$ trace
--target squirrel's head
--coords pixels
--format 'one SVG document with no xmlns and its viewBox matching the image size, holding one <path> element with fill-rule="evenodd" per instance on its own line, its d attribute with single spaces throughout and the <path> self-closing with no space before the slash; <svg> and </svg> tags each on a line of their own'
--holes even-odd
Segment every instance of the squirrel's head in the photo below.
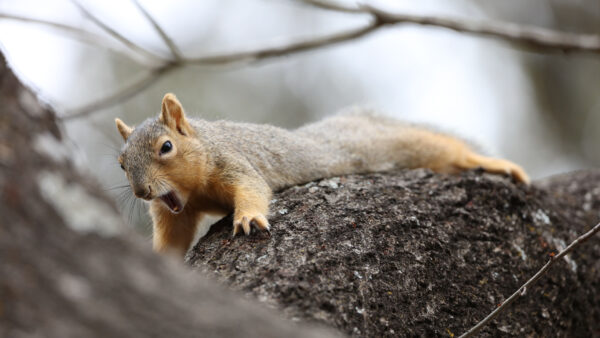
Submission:
<svg viewBox="0 0 600 338">
<path fill-rule="evenodd" d="M 173 93 L 169 93 L 164 96 L 160 115 L 156 118 L 147 120 L 135 128 L 129 126 L 119 119 L 115 119 L 117 129 L 126 142 L 118 158 L 121 167 L 125 172 L 136 197 L 148 200 L 159 198 L 171 212 L 178 213 L 182 211 L 189 198 L 191 193 L 199 181 L 206 162 L 206 154 L 202 150 L 202 145 L 196 136 L 196 132 L 186 119 L 183 108 Z"/>
</svg>

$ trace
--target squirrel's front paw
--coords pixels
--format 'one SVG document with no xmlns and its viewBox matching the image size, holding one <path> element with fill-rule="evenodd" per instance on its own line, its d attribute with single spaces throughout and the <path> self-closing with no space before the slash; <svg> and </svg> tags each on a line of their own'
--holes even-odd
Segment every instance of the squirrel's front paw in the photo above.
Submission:
<svg viewBox="0 0 600 338">
<path fill-rule="evenodd" d="M 263 214 L 259 213 L 246 213 L 244 214 L 236 215 L 234 219 L 234 224 L 233 237 L 242 229 L 246 235 L 249 235 L 252 226 L 263 231 L 270 232 L 270 226 L 266 218 Z"/>
</svg>

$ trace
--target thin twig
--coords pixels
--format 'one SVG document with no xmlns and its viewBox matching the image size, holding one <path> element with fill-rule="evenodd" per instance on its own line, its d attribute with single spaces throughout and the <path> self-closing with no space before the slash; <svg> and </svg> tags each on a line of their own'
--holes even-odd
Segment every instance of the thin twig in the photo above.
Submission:
<svg viewBox="0 0 600 338">
<path fill-rule="evenodd" d="M 26 17 L 18 15 L 5 13 L 0 13 L 0 19 L 5 19 L 37 24 L 48 26 L 61 30 L 66 31 L 75 35 L 82 36 L 86 38 L 101 39 L 100 35 L 87 31 L 80 28 L 64 24 L 41 19 Z"/>
<path fill-rule="evenodd" d="M 490 321 L 494 318 L 509 305 L 513 302 L 528 289 L 530 285 L 537 281 L 555 262 L 567 254 L 579 245 L 587 240 L 599 231 L 600 231 L 600 223 L 599 223 L 589 231 L 579 237 L 566 248 L 562 250 L 559 254 L 552 256 L 548 262 L 532 277 L 499 306 L 486 317 L 458 338 L 464 338 L 471 337 L 474 335 Z"/>
<path fill-rule="evenodd" d="M 238 62 L 247 62 L 277 57 L 311 50 L 322 47 L 336 44 L 364 36 L 378 29 L 381 24 L 377 21 L 372 21 L 366 26 L 345 31 L 326 36 L 304 41 L 295 42 L 281 46 L 264 48 L 243 52 L 238 52 L 195 58 L 184 59 L 183 62 L 187 64 L 194 64 L 211 65 L 226 64 Z"/>
<path fill-rule="evenodd" d="M 397 14 L 390 13 L 368 6 L 363 6 L 371 13 L 387 24 L 411 23 L 428 26 L 433 26 L 447 28 L 459 32 L 472 33 L 478 35 L 489 36 L 499 38 L 505 40 L 548 49 L 554 49 L 564 51 L 583 51 L 595 53 L 600 53 L 600 36 L 593 34 L 576 34 L 568 33 L 537 27 L 506 22 L 490 21 L 476 21 L 438 17 Z"/>
<path fill-rule="evenodd" d="M 327 10 L 331 10 L 339 12 L 351 13 L 355 13 L 370 14 L 369 12 L 359 7 L 355 7 L 345 6 L 339 3 L 336 3 L 332 1 L 322 0 L 301 0 L 301 2 L 311 5 L 311 6 Z"/>
<path fill-rule="evenodd" d="M 575 51 L 595 53 L 600 53 L 600 36 L 595 34 L 575 34 L 537 27 L 505 22 L 487 20 L 483 21 L 478 21 L 432 16 L 413 15 L 392 13 L 367 5 L 362 5 L 356 8 L 321 0 L 301 0 L 301 2 L 322 9 L 339 12 L 357 14 L 370 14 L 386 25 L 394 25 L 407 23 L 445 28 L 460 32 L 492 37 L 545 49 L 567 51 Z"/>
<path fill-rule="evenodd" d="M 369 6 L 351 7 L 320 0 L 302 0 L 302 2 L 318 8 L 340 12 L 356 14 L 371 14 L 375 19 L 368 26 L 335 34 L 330 36 L 316 38 L 277 47 L 263 48 L 251 51 L 232 53 L 195 58 L 183 59 L 183 62 L 191 64 L 221 64 L 270 58 L 301 52 L 334 44 L 354 39 L 372 32 L 386 25 L 393 25 L 406 23 L 446 28 L 460 32 L 488 36 L 549 49 L 556 49 L 564 51 L 583 51 L 595 53 L 600 53 L 600 36 L 592 34 L 578 34 L 566 33 L 537 27 L 517 25 L 513 23 L 489 21 L 481 22 L 458 19 L 428 16 L 397 14 L 391 13 Z"/>
<path fill-rule="evenodd" d="M 156 21 L 153 17 L 141 4 L 138 0 L 132 0 L 138 9 L 146 18 L 152 25 L 157 32 L 168 47 L 173 57 L 177 61 L 183 60 L 183 55 L 173 41 Z"/>
<path fill-rule="evenodd" d="M 122 46 L 118 45 L 113 41 L 110 41 L 104 37 L 95 33 L 86 30 L 81 28 L 46 20 L 5 13 L 0 13 L 0 19 L 12 20 L 17 21 L 45 26 L 67 33 L 66 35 L 82 42 L 92 45 L 104 47 L 123 55 L 135 61 L 139 62 L 139 56 L 135 55 L 135 56 L 127 49 Z"/>
<path fill-rule="evenodd" d="M 164 61 L 170 61 L 166 60 L 160 56 L 155 54 L 140 46 L 125 37 L 124 36 L 107 25 L 95 16 L 82 5 L 79 2 L 79 0 L 71 0 L 72 3 L 88 18 L 95 24 L 99 27 L 105 31 L 110 35 L 131 49 L 136 51 L 149 57 L 153 59 L 158 59 Z"/>
<path fill-rule="evenodd" d="M 93 112 L 121 103 L 136 95 L 154 83 L 163 75 L 167 72 L 176 68 L 180 65 L 176 63 L 171 63 L 161 67 L 157 68 L 125 87 L 121 88 L 114 93 L 108 96 L 86 105 L 82 107 L 67 111 L 62 116 L 58 117 L 63 120 L 69 120 L 82 117 L 88 115 Z"/>
</svg>

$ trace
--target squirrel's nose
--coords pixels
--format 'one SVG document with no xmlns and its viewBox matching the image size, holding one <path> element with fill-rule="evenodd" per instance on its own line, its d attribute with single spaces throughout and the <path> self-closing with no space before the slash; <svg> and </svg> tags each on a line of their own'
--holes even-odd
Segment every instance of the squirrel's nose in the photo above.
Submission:
<svg viewBox="0 0 600 338">
<path fill-rule="evenodd" d="M 142 186 L 136 186 L 134 189 L 134 193 L 136 197 L 140 198 L 147 199 L 150 197 L 151 193 L 151 187 L 149 186 L 146 187 Z"/>
</svg>

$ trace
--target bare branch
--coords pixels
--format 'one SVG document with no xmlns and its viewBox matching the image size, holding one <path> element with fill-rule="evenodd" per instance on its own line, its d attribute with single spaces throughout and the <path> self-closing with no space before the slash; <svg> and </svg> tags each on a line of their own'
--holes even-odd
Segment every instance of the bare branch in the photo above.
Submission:
<svg viewBox="0 0 600 338">
<path fill-rule="evenodd" d="M 497 308 L 493 311 L 485 318 L 458 338 L 466 338 L 471 337 L 474 335 L 490 321 L 494 318 L 509 305 L 513 302 L 528 289 L 530 285 L 537 281 L 555 262 L 570 252 L 576 247 L 587 240 L 595 234 L 600 231 L 600 223 L 599 223 L 589 231 L 579 237 L 566 248 L 562 250 L 559 254 L 552 256 L 548 262 L 531 278 L 516 291 Z"/>
<path fill-rule="evenodd" d="M 104 23 L 96 17 L 83 6 L 79 2 L 79 0 L 70 0 L 82 13 L 99 27 L 105 31 L 110 35 L 131 49 L 136 51 L 149 57 L 153 59 L 158 59 L 163 61 L 167 61 L 161 57 L 157 55 L 138 45 L 125 37 L 121 34 L 110 27 Z"/>
<path fill-rule="evenodd" d="M 327 10 L 331 10 L 339 12 L 352 13 L 356 13 L 369 14 L 369 12 L 359 7 L 351 7 L 325 0 L 302 0 L 300 1 L 315 7 Z"/>
<path fill-rule="evenodd" d="M 356 14 L 370 14 L 374 19 L 371 24 L 361 28 L 339 33 L 329 36 L 289 44 L 284 46 L 263 48 L 251 51 L 225 54 L 195 58 L 183 59 L 183 62 L 190 64 L 222 64 L 271 58 L 314 49 L 355 39 L 374 31 L 383 26 L 407 23 L 446 28 L 461 32 L 490 36 L 533 46 L 568 51 L 584 51 L 596 53 L 600 53 L 600 36 L 594 35 L 583 35 L 566 33 L 535 27 L 518 25 L 511 23 L 487 21 L 481 22 L 439 17 L 398 14 L 386 12 L 370 6 L 350 7 L 320 0 L 301 0 L 305 3 L 318 8 L 340 12 Z"/>
<path fill-rule="evenodd" d="M 548 49 L 555 49 L 563 51 L 583 51 L 595 53 L 600 53 L 600 36 L 592 34 L 575 34 L 562 32 L 538 27 L 522 25 L 507 22 L 489 21 L 481 22 L 459 19 L 399 14 L 394 14 L 379 10 L 372 7 L 365 6 L 364 8 L 374 15 L 380 20 L 386 24 L 412 23 L 421 25 L 447 28 L 459 32 L 472 33 L 478 35 L 489 36 L 499 38 L 505 40 Z"/>
<path fill-rule="evenodd" d="M 378 21 L 374 21 L 363 27 L 342 32 L 331 35 L 303 41 L 290 43 L 286 45 L 275 47 L 269 47 L 250 51 L 230 53 L 196 58 L 184 59 L 183 62 L 187 64 L 198 64 L 207 65 L 226 64 L 238 62 L 249 62 L 282 56 L 307 51 L 326 46 L 332 45 L 362 37 L 378 29 L 381 25 Z"/>
<path fill-rule="evenodd" d="M 48 26 L 71 33 L 83 39 L 101 39 L 101 37 L 92 32 L 86 31 L 80 28 L 67 25 L 42 19 L 33 18 L 25 17 L 18 15 L 4 13 L 0 13 L 0 19 L 5 19 L 37 24 Z"/>
<path fill-rule="evenodd" d="M 17 21 L 45 26 L 67 33 L 66 36 L 73 38 L 84 43 L 96 46 L 104 47 L 110 50 L 123 55 L 135 61 L 140 62 L 140 56 L 134 54 L 128 49 L 126 49 L 122 46 L 117 44 L 113 41 L 110 41 L 104 37 L 81 28 L 46 20 L 21 16 L 12 14 L 0 13 L 0 19 L 12 20 Z"/>
<path fill-rule="evenodd" d="M 178 64 L 174 63 L 170 63 L 162 67 L 157 68 L 146 74 L 126 87 L 121 88 L 114 93 L 108 96 L 79 108 L 67 111 L 62 116 L 58 117 L 63 120 L 69 120 L 82 117 L 90 114 L 96 111 L 110 107 L 125 101 L 141 92 L 157 81 L 164 74 L 178 67 Z"/>
<path fill-rule="evenodd" d="M 138 9 L 146 18 L 152 25 L 157 32 L 161 37 L 170 50 L 172 55 L 175 60 L 179 61 L 183 59 L 183 55 L 170 37 L 166 33 L 162 28 L 150 14 L 140 3 L 138 0 L 132 0 Z"/>
<path fill-rule="evenodd" d="M 368 5 L 362 5 L 357 8 L 345 6 L 322 0 L 302 0 L 300 1 L 317 8 L 339 12 L 357 14 L 369 14 L 385 25 L 394 25 L 407 23 L 445 28 L 460 32 L 493 37 L 508 41 L 540 48 L 564 51 L 575 51 L 595 53 L 600 53 L 600 36 L 595 34 L 576 34 L 507 22 L 491 21 L 478 21 L 430 16 L 426 16 L 391 13 Z"/>
</svg>

